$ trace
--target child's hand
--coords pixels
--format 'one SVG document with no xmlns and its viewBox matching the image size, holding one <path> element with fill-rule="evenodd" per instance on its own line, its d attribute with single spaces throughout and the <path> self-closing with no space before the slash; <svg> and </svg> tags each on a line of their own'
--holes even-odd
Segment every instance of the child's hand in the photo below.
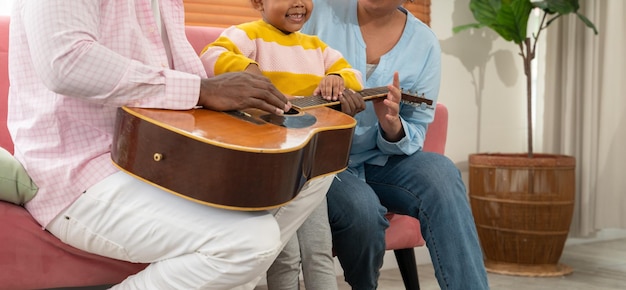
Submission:
<svg viewBox="0 0 626 290">
<path fill-rule="evenodd" d="M 247 65 L 249 66 L 245 69 L 245 73 L 246 72 L 258 75 L 263 75 L 261 70 L 260 69 L 257 64 L 251 63 L 253 64 Z"/>
<path fill-rule="evenodd" d="M 323 78 L 318 86 L 314 91 L 314 95 L 321 95 L 324 99 L 334 101 L 338 100 L 339 97 L 345 89 L 344 81 L 342 77 L 338 75 L 328 75 Z"/>
</svg>

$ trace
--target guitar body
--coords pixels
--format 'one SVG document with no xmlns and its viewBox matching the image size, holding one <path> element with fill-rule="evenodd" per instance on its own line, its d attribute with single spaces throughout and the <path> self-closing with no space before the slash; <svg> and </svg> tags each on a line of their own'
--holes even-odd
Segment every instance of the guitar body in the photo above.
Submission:
<svg viewBox="0 0 626 290">
<path fill-rule="evenodd" d="M 278 116 L 257 110 L 222 112 L 200 109 L 181 111 L 122 107 L 118 111 L 111 154 L 113 162 L 122 170 L 138 178 L 170 192 L 197 202 L 217 207 L 238 210 L 264 210 L 284 205 L 294 198 L 305 183 L 313 178 L 342 171 L 347 167 L 352 137 L 356 122 L 352 117 L 326 107 L 319 107 Z"/>
</svg>

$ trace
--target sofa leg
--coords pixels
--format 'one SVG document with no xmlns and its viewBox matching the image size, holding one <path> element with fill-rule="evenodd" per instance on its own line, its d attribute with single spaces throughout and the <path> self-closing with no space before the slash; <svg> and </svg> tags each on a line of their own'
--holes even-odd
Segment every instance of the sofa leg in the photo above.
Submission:
<svg viewBox="0 0 626 290">
<path fill-rule="evenodd" d="M 420 290 L 417 268 L 415 257 L 414 248 L 408 248 L 406 249 L 398 249 L 394 250 L 394 252 L 399 269 L 406 289 L 409 290 Z"/>
</svg>

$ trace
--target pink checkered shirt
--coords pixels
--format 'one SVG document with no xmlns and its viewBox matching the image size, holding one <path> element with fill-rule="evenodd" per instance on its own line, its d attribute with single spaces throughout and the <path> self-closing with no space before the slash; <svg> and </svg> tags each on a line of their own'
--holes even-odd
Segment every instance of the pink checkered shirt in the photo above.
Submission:
<svg viewBox="0 0 626 290">
<path fill-rule="evenodd" d="M 45 225 L 89 187 L 118 170 L 111 164 L 110 151 L 116 109 L 122 105 L 174 109 L 188 109 L 197 104 L 201 77 L 206 77 L 203 66 L 185 35 L 183 3 L 179 0 L 161 0 L 160 7 L 163 26 L 167 28 L 171 58 L 170 62 L 149 0 L 100 0 L 84 1 L 50 0 L 43 1 L 17 0 L 11 19 L 9 57 L 9 73 L 10 81 L 8 126 L 15 144 L 15 155 L 23 164 L 40 189 L 35 198 L 25 206 L 40 224 Z"/>
</svg>

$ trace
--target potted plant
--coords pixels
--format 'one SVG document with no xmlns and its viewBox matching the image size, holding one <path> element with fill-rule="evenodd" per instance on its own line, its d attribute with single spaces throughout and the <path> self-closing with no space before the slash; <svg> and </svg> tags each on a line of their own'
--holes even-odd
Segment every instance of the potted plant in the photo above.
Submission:
<svg viewBox="0 0 626 290">
<path fill-rule="evenodd" d="M 521 0 L 470 0 L 469 7 L 477 23 L 454 27 L 455 33 L 472 28 L 476 29 L 484 27 L 490 28 L 506 40 L 515 43 L 519 48 L 526 77 L 527 101 L 528 152 L 507 154 L 499 153 L 485 153 L 469 154 L 469 191 L 470 201 L 485 259 L 487 271 L 495 273 L 526 276 L 558 276 L 572 273 L 571 267 L 558 263 L 569 231 L 574 208 L 575 186 L 575 159 L 571 156 L 552 154 L 535 154 L 533 150 L 532 97 L 532 75 L 531 64 L 535 57 L 537 42 L 542 31 L 555 21 L 568 14 L 574 14 L 597 34 L 596 26 L 583 15 L 578 12 L 579 0 L 545 0 L 541 1 Z M 537 30 L 530 37 L 527 30 L 530 13 L 537 8 L 542 12 L 541 22 Z"/>
</svg>

